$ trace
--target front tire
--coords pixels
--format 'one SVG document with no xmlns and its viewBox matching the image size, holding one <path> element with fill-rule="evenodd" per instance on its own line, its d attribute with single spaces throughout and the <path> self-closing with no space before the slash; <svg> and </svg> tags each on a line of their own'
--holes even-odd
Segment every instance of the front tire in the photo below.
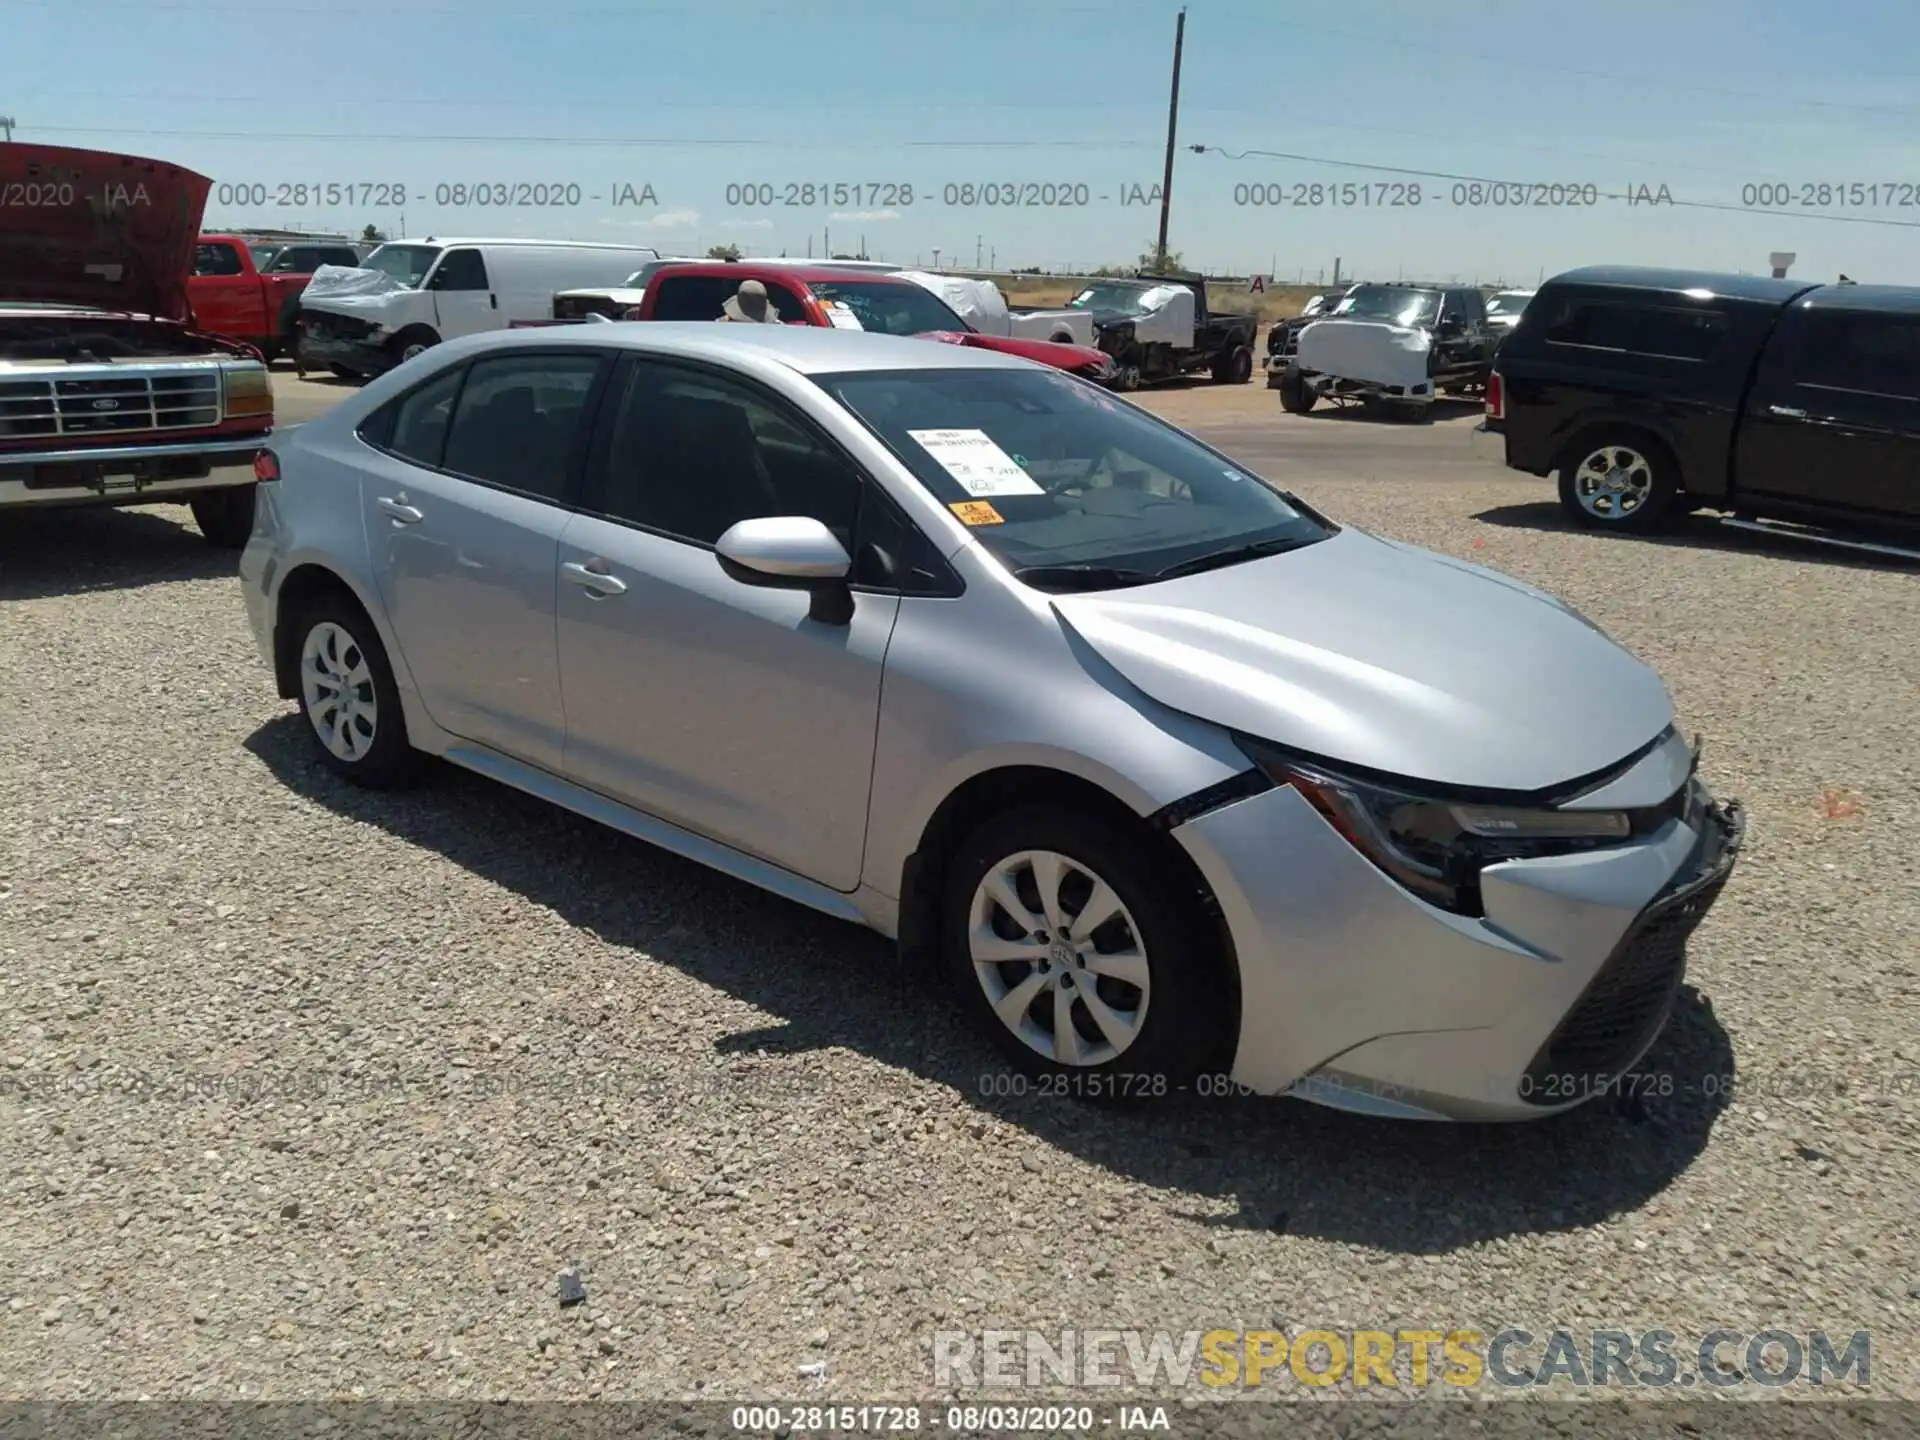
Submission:
<svg viewBox="0 0 1920 1440">
<path fill-rule="evenodd" d="M 306 606 L 296 618 L 293 641 L 298 664 L 299 707 L 323 764 L 355 785 L 377 789 L 392 788 L 415 778 L 420 756 L 411 747 L 391 666 L 372 622 L 357 604 L 340 595 L 324 595 Z"/>
<path fill-rule="evenodd" d="M 439 344 L 441 338 L 427 326 L 411 326 L 397 335 L 391 343 L 391 348 L 396 364 L 403 364 Z"/>
<path fill-rule="evenodd" d="M 1612 433 L 1601 431 L 1586 436 L 1569 448 L 1559 470 L 1558 491 L 1563 510 L 1578 524 L 1587 528 L 1643 534 L 1662 530 L 1673 514 L 1681 491 L 1679 466 L 1668 450 L 1655 439 L 1630 432 Z"/>
<path fill-rule="evenodd" d="M 249 483 L 194 495 L 189 503 L 196 523 L 206 541 L 220 549 L 243 549 L 253 533 L 256 502 L 256 485 Z"/>
<path fill-rule="evenodd" d="M 1316 391 L 1308 386 L 1297 368 L 1291 367 L 1283 373 L 1279 389 L 1279 393 L 1282 406 L 1287 413 L 1303 415 L 1309 413 L 1315 406 L 1319 397 Z"/>
<path fill-rule="evenodd" d="M 960 1003 L 1015 1070 L 1031 1078 L 1060 1081 L 1064 1092 L 1091 1099 L 1153 1099 L 1178 1091 L 1222 1059 L 1229 1003 L 1215 931 L 1138 836 L 1125 833 L 1123 824 L 1085 813 L 1032 806 L 1003 813 L 978 826 L 956 850 L 944 880 L 941 919 L 943 960 Z"/>
</svg>

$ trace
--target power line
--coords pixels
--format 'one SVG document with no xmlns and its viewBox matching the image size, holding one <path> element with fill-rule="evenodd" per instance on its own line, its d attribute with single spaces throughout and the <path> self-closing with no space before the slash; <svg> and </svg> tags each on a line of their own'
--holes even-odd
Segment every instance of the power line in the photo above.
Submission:
<svg viewBox="0 0 1920 1440">
<path fill-rule="evenodd" d="M 419 143 L 455 143 L 505 145 L 594 146 L 625 148 L 739 148 L 862 150 L 896 150 L 906 148 L 970 149 L 1065 149 L 1154 150 L 1160 147 L 1151 141 L 1009 140 L 900 141 L 859 144 L 844 142 L 799 142 L 783 139 L 752 138 L 748 139 L 585 136 L 482 135 L 240 131 L 111 127 L 35 126 L 36 133 L 246 140 Z"/>
<path fill-rule="evenodd" d="M 1920 107 L 1817 100 L 1778 93 L 1765 93 L 1665 79 L 1645 73 L 1611 72 L 1541 63 L 1530 55 L 1523 61 L 1524 71 L 1563 74 L 1623 84 L 1639 84 L 1670 92 L 1687 91 L 1760 101 L 1769 105 L 1794 104 L 1836 110 L 1878 114 L 1920 115 Z M 1514 55 L 1433 45 L 1426 42 L 1353 32 L 1317 25 L 1300 23 L 1288 18 L 1288 28 L 1377 45 L 1383 48 L 1410 51 L 1424 56 L 1445 55 L 1496 65 L 1512 75 L 1516 66 Z"/>
<path fill-rule="evenodd" d="M 1384 165 L 1260 149 L 1232 152 L 1217 146 L 1193 145 L 1195 153 L 1214 153 L 1231 160 L 1261 157 L 1354 170 L 1504 187 L 1524 192 L 1540 188 L 1540 181 L 1524 181 Z M 1670 197 L 1655 202 L 1659 207 L 1701 209 L 1759 216 L 1920 229 L 1920 222 L 1748 206 L 1716 202 L 1678 200 Z M 1599 198 L 1634 200 L 1631 193 L 1596 190 Z"/>
</svg>

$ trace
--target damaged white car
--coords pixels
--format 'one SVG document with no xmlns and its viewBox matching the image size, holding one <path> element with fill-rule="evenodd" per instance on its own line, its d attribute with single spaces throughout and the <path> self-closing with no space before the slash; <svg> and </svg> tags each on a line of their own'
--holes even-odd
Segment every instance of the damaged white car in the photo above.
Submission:
<svg viewBox="0 0 1920 1440">
<path fill-rule="evenodd" d="M 1463 394 L 1485 386 L 1499 336 L 1489 322 L 1484 296 L 1475 288 L 1390 283 L 1362 285 L 1344 298 L 1329 316 L 1306 325 L 1298 334 L 1295 353 L 1278 381 L 1282 406 L 1291 413 L 1306 414 L 1323 398 L 1366 406 L 1392 406 L 1425 414 L 1439 394 Z"/>
</svg>

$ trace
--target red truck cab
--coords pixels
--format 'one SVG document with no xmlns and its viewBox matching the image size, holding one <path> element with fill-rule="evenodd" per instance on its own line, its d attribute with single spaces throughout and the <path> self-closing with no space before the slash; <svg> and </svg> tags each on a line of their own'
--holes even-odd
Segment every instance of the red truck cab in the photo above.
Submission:
<svg viewBox="0 0 1920 1440">
<path fill-rule="evenodd" d="M 300 295 L 321 264 L 358 266 L 359 253 L 345 241 L 291 241 L 256 247 L 244 237 L 227 234 L 201 234 L 195 245 L 188 291 L 196 322 L 202 330 L 253 345 L 269 361 L 279 354 L 293 354 Z"/>
<path fill-rule="evenodd" d="M 1118 369 L 1106 352 L 1078 345 L 987 335 L 977 331 L 930 289 L 894 274 L 832 267 L 747 262 L 677 263 L 659 270 L 649 280 L 640 304 L 627 318 L 648 321 L 718 321 L 725 303 L 747 279 L 760 281 L 780 322 L 821 328 L 834 327 L 914 337 L 1013 354 L 1105 385 L 1115 383 Z"/>
</svg>

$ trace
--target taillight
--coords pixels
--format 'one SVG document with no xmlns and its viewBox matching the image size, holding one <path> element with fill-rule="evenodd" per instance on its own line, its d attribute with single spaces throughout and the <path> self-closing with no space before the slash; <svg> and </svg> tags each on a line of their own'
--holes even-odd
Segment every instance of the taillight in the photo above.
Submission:
<svg viewBox="0 0 1920 1440">
<path fill-rule="evenodd" d="M 279 462 L 274 452 L 269 449 L 262 449 L 256 452 L 253 463 L 253 470 L 256 481 L 263 483 L 276 482 L 281 478 Z"/>
<path fill-rule="evenodd" d="M 1496 370 L 1490 374 L 1485 388 L 1485 411 L 1487 419 L 1504 420 L 1504 388 L 1502 378 Z"/>
</svg>

